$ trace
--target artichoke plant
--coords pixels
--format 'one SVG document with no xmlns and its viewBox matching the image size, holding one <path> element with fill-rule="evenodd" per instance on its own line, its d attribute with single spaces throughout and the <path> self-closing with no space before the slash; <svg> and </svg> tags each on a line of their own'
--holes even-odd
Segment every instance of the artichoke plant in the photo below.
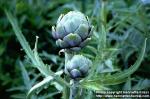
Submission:
<svg viewBox="0 0 150 99">
<path fill-rule="evenodd" d="M 87 58 L 81 55 L 76 55 L 74 56 L 73 56 L 71 60 L 67 62 L 66 67 L 68 73 L 71 78 L 74 79 L 82 78 L 86 76 L 87 76 L 89 70 L 92 64 L 91 60 L 90 60 Z"/>
<path fill-rule="evenodd" d="M 52 29 L 52 35 L 56 40 L 56 45 L 63 49 L 66 49 L 74 51 L 78 51 L 86 45 L 91 39 L 90 37 L 93 32 L 93 28 L 94 28 L 90 23 L 88 17 L 85 17 L 81 12 L 75 11 L 71 11 L 66 14 L 67 15 L 62 15 L 58 18 L 56 26 L 57 27 L 53 26 Z"/>
</svg>

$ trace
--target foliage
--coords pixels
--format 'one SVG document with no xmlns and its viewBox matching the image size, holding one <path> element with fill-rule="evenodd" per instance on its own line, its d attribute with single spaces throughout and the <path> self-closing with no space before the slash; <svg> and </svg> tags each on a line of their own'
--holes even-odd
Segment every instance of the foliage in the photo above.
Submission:
<svg viewBox="0 0 150 99">
<path fill-rule="evenodd" d="M 17 99 L 23 99 L 27 96 L 33 99 L 53 99 L 61 97 L 65 99 L 69 96 L 69 92 L 70 84 L 68 77 L 63 72 L 65 62 L 64 61 L 65 59 L 63 55 L 58 55 L 60 49 L 55 45 L 55 41 L 52 36 L 51 28 L 56 22 L 60 14 L 63 14 L 73 10 L 77 10 L 82 12 L 88 16 L 94 26 L 94 33 L 91 40 L 89 45 L 82 49 L 81 52 L 77 52 L 77 54 L 81 54 L 92 60 L 93 64 L 89 74 L 86 78 L 80 80 L 79 84 L 79 88 L 82 88 L 83 95 L 79 98 L 88 99 L 93 99 L 94 95 L 93 90 L 141 90 L 149 90 L 150 86 L 150 78 L 149 74 L 150 68 L 149 66 L 150 62 L 150 26 L 150 14 L 148 13 L 150 10 L 150 5 L 147 3 L 143 3 L 142 0 L 72 0 L 1 0 L 0 3 L 0 11 L 1 13 L 0 20 L 0 82 L 2 82 L 0 86 L 0 96 L 6 99 L 8 98 Z M 19 42 L 21 45 L 20 47 Z"/>
</svg>

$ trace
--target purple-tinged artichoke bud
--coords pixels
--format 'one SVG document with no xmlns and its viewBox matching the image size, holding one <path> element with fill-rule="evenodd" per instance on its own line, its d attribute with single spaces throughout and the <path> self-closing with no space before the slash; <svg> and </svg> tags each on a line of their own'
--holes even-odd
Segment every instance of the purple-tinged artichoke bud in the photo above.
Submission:
<svg viewBox="0 0 150 99">
<path fill-rule="evenodd" d="M 87 76 L 89 70 L 92 64 L 91 60 L 90 60 L 87 58 L 81 55 L 76 55 L 74 56 L 73 56 L 71 60 L 67 62 L 66 67 L 67 71 L 69 75 L 72 79 L 83 78 L 83 77 Z"/>
<path fill-rule="evenodd" d="M 85 17 L 83 13 L 76 11 L 71 11 L 66 14 L 67 15 L 62 15 L 58 18 L 57 23 L 55 28 L 53 25 L 52 30 L 52 35 L 56 40 L 56 45 L 63 49 L 69 49 L 67 50 L 77 51 L 84 47 L 91 39 L 91 37 L 90 39 L 92 32 L 93 34 L 93 28 L 94 28 L 90 23 L 88 17 Z"/>
</svg>

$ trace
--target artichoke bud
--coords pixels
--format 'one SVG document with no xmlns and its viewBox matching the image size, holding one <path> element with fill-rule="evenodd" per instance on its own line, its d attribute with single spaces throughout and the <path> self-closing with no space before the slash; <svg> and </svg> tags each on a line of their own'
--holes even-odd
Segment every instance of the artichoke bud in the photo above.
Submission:
<svg viewBox="0 0 150 99">
<path fill-rule="evenodd" d="M 85 17 L 83 13 L 76 11 L 71 11 L 69 12 L 65 15 L 60 15 L 60 16 L 57 21 L 56 28 L 54 25 L 52 28 L 52 35 L 56 40 L 56 45 L 63 49 L 67 49 L 73 51 L 78 51 L 82 48 L 87 45 L 87 43 L 92 39 L 90 38 L 93 32 L 94 27 L 90 24 L 88 17 Z"/>
<path fill-rule="evenodd" d="M 81 55 L 74 55 L 71 60 L 68 61 L 66 65 L 66 68 L 68 73 L 66 73 L 70 75 L 69 76 L 73 79 L 82 78 L 88 75 L 88 72 L 92 64 L 91 60 L 90 60 L 87 58 Z"/>
</svg>

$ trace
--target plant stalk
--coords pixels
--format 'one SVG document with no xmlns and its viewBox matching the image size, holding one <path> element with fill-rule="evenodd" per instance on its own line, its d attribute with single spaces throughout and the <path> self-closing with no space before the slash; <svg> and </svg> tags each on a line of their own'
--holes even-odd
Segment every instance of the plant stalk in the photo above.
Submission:
<svg viewBox="0 0 150 99">
<path fill-rule="evenodd" d="M 65 50 L 64 52 L 65 54 L 65 70 L 64 68 L 65 73 L 68 74 L 66 67 L 67 62 L 72 59 L 73 53 L 70 52 Z M 64 87 L 63 98 L 65 99 L 69 99 L 69 88 L 65 86 Z M 66 75 L 65 75 L 64 79 L 66 79 L 64 80 L 68 82 L 70 80 L 68 76 Z M 71 87 L 72 87 L 72 86 L 71 85 Z"/>
<path fill-rule="evenodd" d="M 78 86 L 79 82 L 77 80 L 71 80 L 70 83 L 72 81 L 72 84 L 70 90 L 70 94 L 69 99 L 76 99 L 78 92 Z"/>
<path fill-rule="evenodd" d="M 70 59 L 71 61 L 72 56 L 73 58 L 73 53 L 66 51 L 65 52 L 65 73 L 67 73 L 66 66 L 67 63 Z"/>
</svg>

